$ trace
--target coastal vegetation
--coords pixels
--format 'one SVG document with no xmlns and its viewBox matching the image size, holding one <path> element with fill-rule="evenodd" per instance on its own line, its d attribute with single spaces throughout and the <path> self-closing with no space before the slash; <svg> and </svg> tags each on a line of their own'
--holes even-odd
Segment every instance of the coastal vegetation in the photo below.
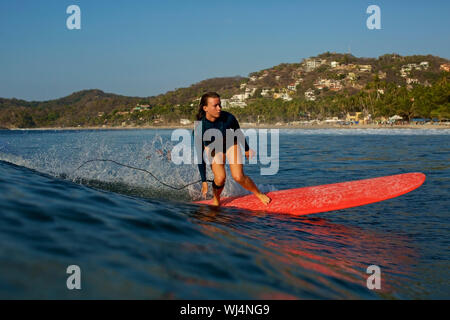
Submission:
<svg viewBox="0 0 450 320">
<path fill-rule="evenodd" d="M 189 87 L 177 89 L 157 96 L 147 97 L 130 97 L 107 93 L 97 89 L 80 91 L 63 98 L 47 101 L 30 101 L 0 98 L 0 127 L 14 128 L 100 126 L 131 126 L 179 124 L 181 119 L 194 120 L 200 96 L 207 91 L 217 91 L 227 103 L 227 109 L 237 116 L 241 122 L 261 123 L 270 124 L 303 120 L 335 118 L 344 119 L 347 113 L 360 112 L 371 120 L 388 118 L 397 114 L 407 121 L 416 118 L 424 118 L 440 120 L 450 120 L 450 75 L 448 71 L 448 60 L 433 56 L 411 56 L 405 57 L 395 54 L 384 55 L 377 58 L 358 58 L 351 55 L 326 52 L 318 56 L 303 60 L 301 63 L 285 63 L 263 70 L 249 74 L 248 78 L 239 76 L 204 80 Z"/>
</svg>

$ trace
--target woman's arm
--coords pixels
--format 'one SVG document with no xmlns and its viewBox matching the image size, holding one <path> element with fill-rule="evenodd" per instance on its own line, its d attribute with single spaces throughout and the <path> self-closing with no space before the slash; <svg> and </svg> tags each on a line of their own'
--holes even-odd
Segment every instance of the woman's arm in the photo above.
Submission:
<svg viewBox="0 0 450 320">
<path fill-rule="evenodd" d="M 202 127 L 203 126 L 199 125 L 198 126 L 194 128 L 194 142 L 197 159 L 197 162 L 200 175 L 201 179 L 202 182 L 206 182 L 206 165 L 204 161 L 203 160 L 203 155 L 205 147 L 203 141 Z"/>
</svg>

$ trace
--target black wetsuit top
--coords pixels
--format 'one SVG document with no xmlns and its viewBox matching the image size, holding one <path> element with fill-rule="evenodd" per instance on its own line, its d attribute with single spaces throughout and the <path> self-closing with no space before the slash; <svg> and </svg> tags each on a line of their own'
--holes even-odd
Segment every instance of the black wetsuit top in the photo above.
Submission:
<svg viewBox="0 0 450 320">
<path fill-rule="evenodd" d="M 219 118 L 212 122 L 208 120 L 204 115 L 201 121 L 202 129 L 201 136 L 198 136 L 200 130 L 194 129 L 194 134 L 197 138 L 201 139 L 201 152 L 199 147 L 197 151 L 197 155 L 199 158 L 199 162 L 198 166 L 202 182 L 206 182 L 206 165 L 202 158 L 205 146 L 207 146 L 214 142 L 214 137 L 212 137 L 212 141 L 203 141 L 203 136 L 205 132 L 209 129 L 215 129 L 219 130 L 222 134 L 223 140 L 223 150 L 225 153 L 227 144 L 226 139 L 226 130 L 229 129 L 237 130 L 240 129 L 239 123 L 234 116 L 230 113 L 225 111 L 221 111 Z M 245 138 L 245 151 L 248 151 L 250 149 Z M 234 143 L 236 145 L 236 138 Z"/>
</svg>

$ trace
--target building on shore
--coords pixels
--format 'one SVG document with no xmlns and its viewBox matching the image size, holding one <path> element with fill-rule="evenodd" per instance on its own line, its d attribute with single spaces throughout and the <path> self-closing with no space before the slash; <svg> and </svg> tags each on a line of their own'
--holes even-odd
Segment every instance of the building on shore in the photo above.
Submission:
<svg viewBox="0 0 450 320">
<path fill-rule="evenodd" d="M 331 65 L 332 68 L 335 68 L 339 66 L 341 64 L 339 62 L 335 61 L 331 61 L 330 65 Z"/>
<path fill-rule="evenodd" d="M 263 90 L 262 88 L 261 95 L 261 96 L 265 97 L 269 97 L 271 96 L 273 91 L 274 91 L 274 89 L 270 89 L 264 88 Z"/>
<path fill-rule="evenodd" d="M 350 72 L 350 74 L 349 72 L 346 78 L 351 81 L 356 81 L 358 77 L 357 76 L 354 72 Z"/>
<path fill-rule="evenodd" d="M 285 92 L 280 92 L 282 93 L 274 93 L 273 96 L 274 99 L 283 99 L 285 101 L 292 101 L 293 99 L 289 94 Z"/>
<path fill-rule="evenodd" d="M 305 93 L 305 97 L 307 101 L 315 101 L 316 99 L 315 93 L 313 89 L 308 89 Z"/>
<path fill-rule="evenodd" d="M 190 125 L 192 122 L 188 119 L 180 119 L 180 124 L 183 125 Z"/>
<path fill-rule="evenodd" d="M 251 98 L 255 93 L 257 89 L 257 87 L 247 87 L 245 90 L 244 96 L 244 100 L 247 99 Z"/>
<path fill-rule="evenodd" d="M 327 60 L 325 59 L 316 59 L 310 58 L 304 60 L 305 71 L 308 72 L 312 71 L 322 65 L 327 63 Z"/>
<path fill-rule="evenodd" d="M 329 79 L 318 79 L 314 84 L 315 88 L 321 90 L 325 88 L 329 88 L 330 90 L 337 91 L 341 90 L 343 87 L 341 81 L 337 80 Z"/>
<path fill-rule="evenodd" d="M 371 72 L 372 70 L 372 65 L 359 65 L 359 71 L 362 72 Z"/>
<path fill-rule="evenodd" d="M 420 83 L 418 79 L 412 78 L 406 78 L 406 83 L 409 85 L 415 84 L 419 84 Z"/>
<path fill-rule="evenodd" d="M 442 64 L 440 65 L 440 69 L 441 71 L 450 72 L 450 64 L 446 63 L 447 64 Z"/>
<path fill-rule="evenodd" d="M 340 122 L 341 121 L 343 121 L 338 119 L 340 118 L 336 117 L 331 117 L 333 118 L 327 118 L 324 122 L 328 124 L 336 124 Z"/>
<path fill-rule="evenodd" d="M 283 93 L 281 96 L 281 98 L 285 101 L 291 101 L 294 99 L 287 93 Z"/>
<path fill-rule="evenodd" d="M 226 109 L 236 107 L 244 108 L 248 105 L 247 104 L 245 101 L 245 95 L 243 94 L 241 95 L 236 95 L 229 99 L 221 99 L 221 105 L 223 109 Z"/>
<path fill-rule="evenodd" d="M 361 112 L 348 112 L 346 116 L 346 121 L 353 122 L 358 122 L 362 120 L 363 120 L 363 113 Z"/>
<path fill-rule="evenodd" d="M 134 112 L 135 111 L 144 112 L 142 111 L 147 111 L 151 109 L 151 106 L 149 105 L 142 105 L 138 104 L 132 111 Z"/>
<path fill-rule="evenodd" d="M 385 79 L 386 79 L 387 73 L 380 70 L 378 73 L 378 77 L 380 80 Z"/>
</svg>

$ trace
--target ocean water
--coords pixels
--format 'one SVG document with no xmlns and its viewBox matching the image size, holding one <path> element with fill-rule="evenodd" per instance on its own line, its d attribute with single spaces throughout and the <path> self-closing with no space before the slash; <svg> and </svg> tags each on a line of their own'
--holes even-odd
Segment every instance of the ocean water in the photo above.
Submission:
<svg viewBox="0 0 450 320">
<path fill-rule="evenodd" d="M 196 165 L 175 165 L 168 159 L 168 151 L 177 143 L 170 141 L 171 130 L 0 131 L 0 299 L 366 299 L 450 299 L 449 267 L 450 185 L 450 130 L 424 130 L 392 129 L 340 130 L 316 130 L 280 130 L 279 172 L 272 176 L 260 176 L 260 164 L 246 165 L 245 170 L 263 191 L 280 190 L 411 172 L 424 172 L 428 178 L 420 188 L 400 197 L 361 207 L 300 217 L 201 206 L 190 203 L 200 198 L 200 187 L 198 183 L 181 190 L 172 190 L 156 180 L 175 186 L 182 186 L 199 180 Z M 67 290 L 68 265 L 78 265 L 81 270 L 81 290 Z M 366 285 L 369 265 L 378 265 L 381 271 L 381 290 L 369 290 Z M 228 177 L 223 196 L 244 195 L 245 191 Z M 116 163 L 147 170 L 136 170 Z M 93 159 L 114 160 L 86 162 Z"/>
</svg>

